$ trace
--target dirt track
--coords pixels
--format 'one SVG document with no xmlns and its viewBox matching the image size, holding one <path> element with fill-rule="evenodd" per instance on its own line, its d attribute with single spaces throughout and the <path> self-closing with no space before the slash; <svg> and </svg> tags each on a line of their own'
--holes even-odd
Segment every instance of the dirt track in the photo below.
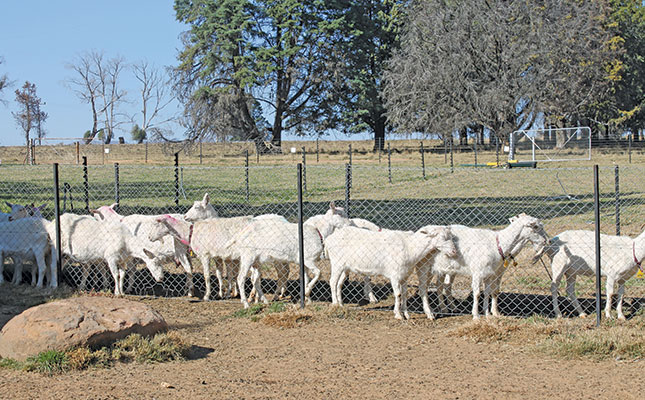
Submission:
<svg viewBox="0 0 645 400">
<path fill-rule="evenodd" d="M 449 334 L 457 327 L 469 322 L 469 317 L 442 318 L 432 323 L 416 314 L 410 322 L 394 321 L 390 311 L 361 311 L 340 316 L 328 311 L 328 305 L 323 303 L 312 309 L 307 320 L 294 328 L 280 328 L 246 318 L 232 318 L 231 314 L 241 307 L 237 301 L 196 303 L 173 299 L 143 300 L 162 313 L 169 322 L 193 348 L 191 360 L 152 365 L 121 364 L 109 369 L 95 369 L 50 377 L 4 369 L 0 371 L 0 397 L 14 399 L 98 399 L 131 398 L 143 399 L 324 398 L 401 398 L 492 399 L 509 398 L 542 399 L 556 396 L 568 398 L 643 398 L 645 361 L 615 361 L 559 360 L 531 351 L 528 347 L 501 343 L 481 344 Z"/>
</svg>

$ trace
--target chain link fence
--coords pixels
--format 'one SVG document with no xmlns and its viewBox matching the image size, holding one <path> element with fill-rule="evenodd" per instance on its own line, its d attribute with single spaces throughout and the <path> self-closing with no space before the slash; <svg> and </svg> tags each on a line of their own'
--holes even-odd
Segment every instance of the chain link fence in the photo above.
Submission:
<svg viewBox="0 0 645 400">
<path fill-rule="evenodd" d="M 366 304 L 371 298 L 377 308 L 390 309 L 396 298 L 391 280 L 378 273 L 414 259 L 411 249 L 394 245 L 408 242 L 379 238 L 390 230 L 414 232 L 429 225 L 464 225 L 453 229 L 458 261 L 440 271 L 429 287 L 429 307 L 436 312 L 460 314 L 473 312 L 473 276 L 482 276 L 494 293 L 499 290 L 499 311 L 505 315 L 525 316 L 535 314 L 553 315 L 552 288 L 559 296 L 559 305 L 564 315 L 577 315 L 576 304 L 563 296 L 574 293 L 585 313 L 593 312 L 595 297 L 594 263 L 595 243 L 587 233 L 562 234 L 570 230 L 595 231 L 593 171 L 591 167 L 546 169 L 518 168 L 409 168 L 354 165 L 306 166 L 303 172 L 303 220 L 330 212 L 332 201 L 337 215 L 345 213 L 358 225 L 380 232 L 373 236 L 356 235 L 343 243 L 347 266 L 340 296 L 346 304 Z M 64 165 L 59 168 L 60 213 L 91 217 L 91 210 L 115 204 L 103 223 L 127 223 L 135 213 L 154 217 L 128 223 L 128 232 L 91 223 L 79 217 L 63 219 L 61 235 L 63 256 L 60 281 L 80 290 L 120 290 L 127 294 L 180 297 L 190 294 L 215 299 L 236 295 L 238 268 L 252 269 L 243 282 L 247 297 L 267 295 L 297 301 L 300 292 L 297 171 L 295 166 L 203 167 L 185 166 L 156 167 L 115 165 L 105 166 Z M 626 309 L 637 309 L 645 293 L 645 280 L 636 275 L 636 264 L 631 261 L 645 258 L 645 244 L 638 239 L 645 217 L 644 194 L 640 182 L 644 167 L 600 167 L 600 229 L 603 234 L 630 236 L 621 242 L 603 241 L 602 266 L 612 280 L 625 284 Z M 12 204 L 44 206 L 42 216 L 49 221 L 54 218 L 54 179 L 50 166 L 1 166 L 0 196 Z M 303 232 L 306 279 L 312 301 L 331 302 L 334 296 L 329 284 L 333 269 L 322 239 L 328 236 L 325 224 Z M 37 260 L 10 248 L 4 250 L 4 280 L 31 282 Z M 524 228 L 518 229 L 508 220 L 523 213 L 539 219 L 549 244 L 540 259 L 533 259 L 541 243 Z M 184 222 L 180 217 L 192 208 L 205 208 L 205 193 L 220 218 L 219 223 Z M 412 265 L 407 283 L 408 310 L 423 313 L 422 296 L 417 292 L 422 281 Z M 569 259 L 558 285 L 553 285 L 552 259 Z M 33 227 L 17 233 L 9 221 L 0 223 L 4 236 L 29 238 Z M 439 248 L 415 266 L 436 264 L 445 250 L 436 239 L 431 245 Z M 501 266 L 490 267 L 497 255 L 505 259 Z M 368 284 L 361 268 L 374 272 Z M 567 251 L 557 251 L 566 237 Z M 3 200 L 2 211 L 11 212 Z"/>
</svg>

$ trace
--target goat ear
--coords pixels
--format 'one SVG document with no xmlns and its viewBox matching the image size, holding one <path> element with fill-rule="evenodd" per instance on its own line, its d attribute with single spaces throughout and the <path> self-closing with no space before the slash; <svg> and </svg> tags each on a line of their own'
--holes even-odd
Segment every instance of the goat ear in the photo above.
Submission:
<svg viewBox="0 0 645 400">
<path fill-rule="evenodd" d="M 210 198 L 209 194 L 207 193 L 206 192 L 203 198 L 202 203 L 205 205 L 209 204 Z"/>
<path fill-rule="evenodd" d="M 41 206 L 37 207 L 36 208 L 41 211 L 44 210 L 45 206 L 46 208 L 46 203 L 43 203 Z"/>
<path fill-rule="evenodd" d="M 5 201 L 6 205 L 10 208 L 14 207 L 13 206 L 13 204 L 12 204 L 7 201 Z"/>
<path fill-rule="evenodd" d="M 119 203 L 114 203 L 110 205 L 109 208 L 114 209 L 118 204 Z"/>
<path fill-rule="evenodd" d="M 155 255 L 151 252 L 148 250 L 144 248 L 143 251 L 146 256 L 151 259 L 154 259 L 155 257 Z"/>
<path fill-rule="evenodd" d="M 335 205 L 334 201 L 331 201 L 330 204 L 330 208 L 331 210 L 335 210 Z"/>
</svg>

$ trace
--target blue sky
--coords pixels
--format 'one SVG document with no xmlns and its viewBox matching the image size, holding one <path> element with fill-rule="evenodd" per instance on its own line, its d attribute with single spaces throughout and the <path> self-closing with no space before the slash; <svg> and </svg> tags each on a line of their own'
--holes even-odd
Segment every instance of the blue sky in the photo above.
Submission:
<svg viewBox="0 0 645 400">
<path fill-rule="evenodd" d="M 7 106 L 0 104 L 0 146 L 24 144 L 24 135 L 18 127 L 11 113 L 17 111 L 14 92 L 28 80 L 37 86 L 37 94 L 46 104 L 41 108 L 50 115 L 45 125 L 49 137 L 79 137 L 92 126 L 90 106 L 79 101 L 73 92 L 64 85 L 66 79 L 73 76 L 73 71 L 65 67 L 83 52 L 102 51 L 107 59 L 120 55 L 129 63 L 145 60 L 160 68 L 167 65 L 176 65 L 176 56 L 180 45 L 179 34 L 187 28 L 175 20 L 172 0 L 117 0 L 105 1 L 83 0 L 24 0 L 20 1 L 4 1 L 2 5 L 2 22 L 0 26 L 0 56 L 5 60 L 0 66 L 0 75 L 7 74 L 13 85 L 2 92 L 2 99 L 8 102 Z M 134 100 L 137 89 L 136 82 L 129 72 L 125 72 L 123 86 Z M 130 114 L 136 113 L 139 108 L 134 104 L 123 107 Z M 123 136 L 130 141 L 129 132 L 118 132 L 116 136 Z"/>
<path fill-rule="evenodd" d="M 82 54 L 93 51 L 103 52 L 105 59 L 121 55 L 127 63 L 134 63 L 144 60 L 157 67 L 177 65 L 177 52 L 181 45 L 179 35 L 188 27 L 176 21 L 173 9 L 173 0 L 116 0 L 106 1 L 84 0 L 25 0 L 21 1 L 4 1 L 2 5 L 2 22 L 0 26 L 0 56 L 5 60 L 0 66 L 0 75 L 7 74 L 13 85 L 2 92 L 1 98 L 9 104 L 0 104 L 0 146 L 24 144 L 24 135 L 18 127 L 11 113 L 17 111 L 14 92 L 27 81 L 36 84 L 37 94 L 46 104 L 41 109 L 50 115 L 44 126 L 48 137 L 81 137 L 92 125 L 91 110 L 88 104 L 82 103 L 70 89 L 65 86 L 65 81 L 75 73 L 66 67 Z M 136 97 L 137 83 L 128 70 L 123 76 L 122 87 L 133 101 Z M 140 108 L 135 103 L 123 106 L 123 111 L 130 115 L 136 114 Z M 123 136 L 130 143 L 130 124 L 125 124 L 126 131 L 118 131 L 115 136 Z M 348 139 L 346 135 L 338 134 L 325 137 L 329 139 Z M 353 135 L 352 139 L 367 139 L 370 135 Z M 177 127 L 175 137 L 181 137 L 181 130 Z M 176 107 L 167 113 L 178 111 Z"/>
</svg>

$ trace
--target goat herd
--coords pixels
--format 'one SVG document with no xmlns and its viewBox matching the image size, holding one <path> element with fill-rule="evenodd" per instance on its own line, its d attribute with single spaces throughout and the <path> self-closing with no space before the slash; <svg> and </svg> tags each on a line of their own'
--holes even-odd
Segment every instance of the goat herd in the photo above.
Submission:
<svg viewBox="0 0 645 400">
<path fill-rule="evenodd" d="M 331 266 L 330 284 L 332 304 L 343 305 L 342 286 L 349 272 L 365 275 L 364 294 L 372 302 L 377 301 L 371 290 L 369 276 L 383 276 L 390 281 L 394 296 L 394 313 L 396 319 L 409 318 L 407 307 L 407 279 L 416 270 L 424 311 L 428 318 L 434 318 L 428 299 L 428 286 L 433 277 L 437 278 L 440 309 L 445 310 L 453 275 L 464 275 L 472 278 L 472 318 L 479 319 L 479 298 L 483 286 L 485 315 L 499 316 L 498 299 L 502 276 L 509 264 L 524 247 L 531 244 L 535 253 L 534 261 L 545 255 L 551 260 L 552 278 L 551 288 L 554 314 L 559 317 L 558 288 L 562 276 L 566 276 L 566 291 L 578 313 L 584 313 L 575 295 L 576 275 L 592 275 L 595 270 L 594 232 L 571 229 L 550 239 L 538 218 L 523 214 L 510 218 L 509 226 L 498 231 L 455 225 L 429 225 L 413 231 L 383 229 L 364 219 L 349 219 L 344 210 L 332 203 L 326 213 L 308 218 L 303 225 L 303 260 L 305 267 L 305 295 L 307 299 L 320 276 L 319 260 L 327 257 Z M 276 298 L 285 294 L 290 263 L 299 263 L 300 257 L 298 225 L 276 214 L 227 218 L 219 218 L 207 194 L 184 214 L 120 216 L 113 205 L 91 210 L 92 216 L 63 213 L 60 218 L 61 253 L 84 267 L 80 286 L 84 289 L 90 269 L 105 262 L 114 280 L 114 294 L 123 294 L 127 260 L 141 259 L 157 282 L 164 278 L 163 263 L 173 259 L 185 269 L 187 296 L 194 296 L 194 289 L 190 253 L 199 258 L 203 268 L 206 287 L 204 299 L 211 298 L 210 259 L 220 260 L 216 272 L 220 298 L 239 294 L 245 308 L 249 306 L 244 284 L 250 272 L 253 289 L 250 296 L 267 303 L 261 284 L 262 264 L 272 264 L 278 273 Z M 46 278 L 51 288 L 57 286 L 56 224 L 41 217 L 42 207 L 24 206 L 7 203 L 12 213 L 0 215 L 0 283 L 4 282 L 4 261 L 8 255 L 14 263 L 13 284 L 21 284 L 23 260 L 33 262 L 32 285 L 42 287 Z M 601 235 L 602 272 L 606 279 L 606 315 L 609 319 L 615 283 L 618 287 L 617 318 L 624 319 L 622 308 L 625 282 L 638 271 L 645 256 L 645 232 L 637 237 Z M 237 285 L 222 278 L 224 270 L 231 276 L 237 276 Z"/>
</svg>

